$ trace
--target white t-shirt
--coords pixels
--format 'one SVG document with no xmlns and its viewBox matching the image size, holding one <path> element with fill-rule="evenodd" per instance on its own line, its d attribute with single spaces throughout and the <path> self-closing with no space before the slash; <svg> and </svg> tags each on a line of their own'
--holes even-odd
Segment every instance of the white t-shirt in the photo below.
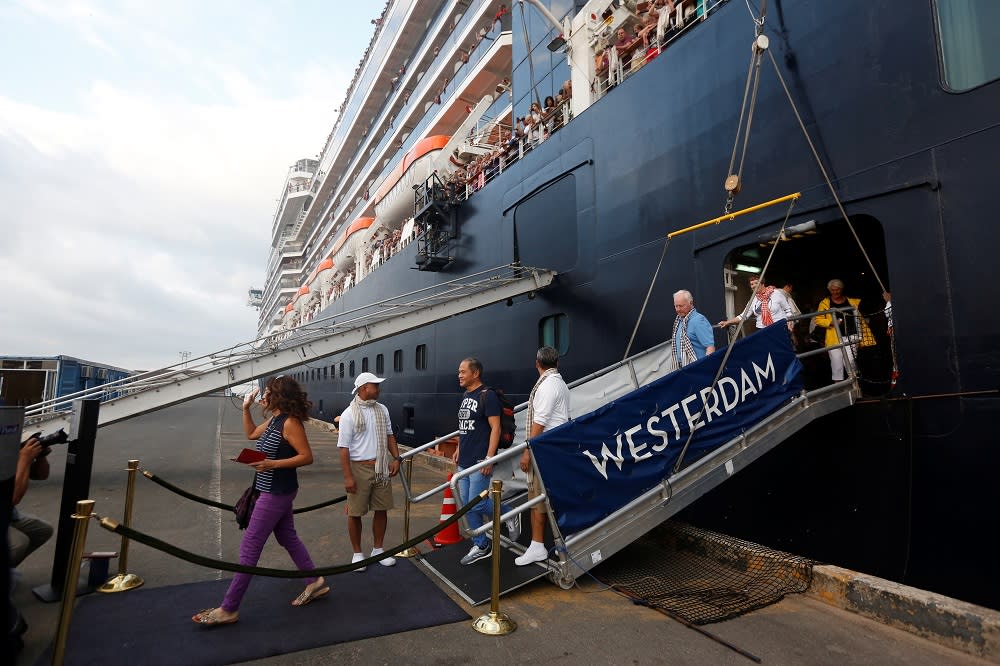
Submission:
<svg viewBox="0 0 1000 666">
<path fill-rule="evenodd" d="M 533 412 L 532 419 L 535 424 L 541 425 L 546 431 L 569 421 L 569 414 L 570 394 L 567 385 L 558 372 L 547 377 L 538 388 L 532 402 Z"/>
<path fill-rule="evenodd" d="M 375 460 L 377 453 L 376 431 L 374 407 L 361 406 L 361 412 L 365 422 L 365 430 L 359 434 L 355 432 L 354 409 L 350 405 L 341 414 L 339 424 L 338 448 L 348 448 L 351 460 Z M 380 403 L 376 403 L 376 407 L 383 412 L 386 422 L 387 435 L 393 435 L 393 429 L 387 408 Z"/>
</svg>

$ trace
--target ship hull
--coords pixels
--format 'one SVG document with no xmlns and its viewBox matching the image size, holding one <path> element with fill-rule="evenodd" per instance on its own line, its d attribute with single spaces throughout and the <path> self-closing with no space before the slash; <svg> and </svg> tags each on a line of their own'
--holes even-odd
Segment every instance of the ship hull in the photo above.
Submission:
<svg viewBox="0 0 1000 666">
<path fill-rule="evenodd" d="M 1000 487 L 992 480 L 1000 461 L 994 429 L 1000 410 L 995 390 L 1000 378 L 1000 323 L 979 288 L 998 247 L 998 233 L 987 217 L 992 203 L 990 176 L 1000 142 L 994 110 L 1000 107 L 1000 90 L 995 82 L 958 96 L 940 87 L 932 3 L 857 3 L 794 3 L 781 12 L 784 39 L 772 38 L 772 49 L 831 178 L 872 262 L 870 266 L 843 220 L 770 64 L 766 59 L 737 208 L 798 191 L 804 195 L 789 216 L 789 225 L 816 220 L 817 235 L 780 244 L 768 273 L 794 281 L 802 310 L 817 305 L 828 279 L 842 278 L 875 318 L 882 308 L 878 277 L 892 289 L 899 383 L 890 391 L 888 337 L 879 331 L 881 351 L 868 361 L 870 401 L 818 421 L 682 514 L 701 526 L 992 607 L 1000 607 L 1000 579 L 991 562 L 990 531 L 977 514 L 1000 505 Z M 513 261 L 560 271 L 556 285 L 530 298 L 498 304 L 296 369 L 314 403 L 316 415 L 331 420 L 351 399 L 350 362 L 375 372 L 378 354 L 384 361 L 382 393 L 401 443 L 415 445 L 455 430 L 460 391 L 455 376 L 460 360 L 474 355 L 484 362 L 484 379 L 522 401 L 537 377 L 532 363 L 546 318 L 563 315 L 567 342 L 559 367 L 570 380 L 622 359 L 656 267 L 665 257 L 632 350 L 640 350 L 671 336 L 673 290 L 691 289 L 698 308 L 714 322 L 726 317 L 724 267 L 757 248 L 762 259 L 771 248 L 760 237 L 776 232 L 788 211 L 781 207 L 679 237 L 662 253 L 665 233 L 720 215 L 725 199 L 722 185 L 732 152 L 752 35 L 743 3 L 730 3 L 460 205 L 457 260 L 444 274 L 416 271 L 414 242 L 320 313 L 324 317 L 420 287 Z M 815 383 L 829 370 L 821 357 L 809 367 Z M 419 345 L 425 345 L 426 367 L 414 368 Z"/>
</svg>

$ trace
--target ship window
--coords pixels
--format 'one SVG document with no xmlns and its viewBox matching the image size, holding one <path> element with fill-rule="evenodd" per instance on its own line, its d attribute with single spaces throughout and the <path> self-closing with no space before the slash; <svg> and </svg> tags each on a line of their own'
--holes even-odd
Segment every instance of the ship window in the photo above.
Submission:
<svg viewBox="0 0 1000 666">
<path fill-rule="evenodd" d="M 960 2 L 951 0 L 939 0 L 935 4 L 936 9 L 940 54 L 944 84 L 948 89 L 958 92 L 970 90 L 990 81 L 1000 78 L 1000 40 L 996 40 L 996 27 L 1000 22 L 1000 4 L 993 0 L 965 0 Z"/>
<path fill-rule="evenodd" d="M 344 379 L 345 375 L 345 365 L 342 361 L 339 365 L 339 377 Z"/>
<path fill-rule="evenodd" d="M 349 376 L 353 378 L 355 375 L 355 360 L 354 362 L 353 360 L 349 362 Z"/>
<path fill-rule="evenodd" d="M 369 366 L 368 357 L 363 357 L 362 359 L 361 366 L 361 370 L 362 372 L 366 372 L 369 370 Z"/>
<path fill-rule="evenodd" d="M 417 370 L 425 370 L 427 366 L 427 347 L 424 343 L 416 347 L 415 354 L 415 366 Z"/>
<path fill-rule="evenodd" d="M 384 373 L 384 355 L 379 353 L 376 357 L 376 374 L 380 376 Z"/>
<path fill-rule="evenodd" d="M 555 348 L 561 356 L 568 351 L 569 343 L 569 329 L 567 316 L 561 313 L 541 319 L 539 323 L 539 342 L 540 346 L 549 346 Z"/>
<path fill-rule="evenodd" d="M 327 370 L 328 369 L 324 366 L 322 370 L 322 379 L 325 380 L 328 378 Z"/>
<path fill-rule="evenodd" d="M 395 372 L 403 372 L 403 355 L 402 350 L 398 349 L 394 353 L 393 368 Z"/>
</svg>

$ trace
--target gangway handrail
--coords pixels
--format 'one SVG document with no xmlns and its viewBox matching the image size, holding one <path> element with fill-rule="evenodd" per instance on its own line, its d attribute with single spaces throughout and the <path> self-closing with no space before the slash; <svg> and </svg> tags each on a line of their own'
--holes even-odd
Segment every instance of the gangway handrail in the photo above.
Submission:
<svg viewBox="0 0 1000 666">
<path fill-rule="evenodd" d="M 546 269 L 509 264 L 488 269 L 403 293 L 377 302 L 364 305 L 308 322 L 292 329 L 293 337 L 284 340 L 284 348 L 305 344 L 339 329 L 350 328 L 364 322 L 377 322 L 393 316 L 395 309 L 415 309 L 451 299 L 472 287 L 513 279 Z M 268 343 L 275 336 L 269 335 L 159 369 L 153 370 L 31 405 L 26 408 L 26 416 L 33 416 L 59 406 L 70 406 L 74 399 L 103 396 L 113 384 L 117 390 L 144 388 L 143 383 L 156 380 L 166 383 L 178 375 L 195 375 L 199 369 L 211 369 L 229 365 L 236 358 L 252 358 L 262 350 L 254 346 Z"/>
<path fill-rule="evenodd" d="M 354 309 L 352 315 L 368 310 L 368 315 L 356 315 L 347 322 L 339 321 L 343 313 L 298 328 L 301 334 L 281 344 L 254 349 L 250 346 L 259 340 L 201 357 L 208 360 L 181 368 L 175 366 L 144 374 L 130 383 L 120 382 L 111 393 L 119 395 L 103 401 L 99 425 L 104 425 L 168 406 L 228 387 L 271 375 L 363 345 L 463 313 L 545 288 L 555 279 L 555 271 L 524 266 L 515 263 L 457 278 Z M 64 411 L 52 412 L 33 407 L 29 423 L 41 423 L 52 428 L 69 427 L 69 414 Z M 73 397 L 107 396 L 108 390 L 103 385 L 78 394 Z M 48 406 L 65 404 L 71 400 L 62 398 Z M 402 299 L 418 296 L 407 303 Z M 405 305 L 404 312 L 395 311 Z"/>
</svg>

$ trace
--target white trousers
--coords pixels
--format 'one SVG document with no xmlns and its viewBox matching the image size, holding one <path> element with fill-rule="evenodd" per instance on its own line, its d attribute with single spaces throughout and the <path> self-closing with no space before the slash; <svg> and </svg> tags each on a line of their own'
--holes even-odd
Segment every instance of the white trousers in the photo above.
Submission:
<svg viewBox="0 0 1000 666">
<path fill-rule="evenodd" d="M 852 371 L 856 371 L 855 356 L 855 346 L 859 339 L 858 335 L 844 337 L 843 341 L 849 343 L 848 346 L 829 349 L 828 352 L 830 358 L 832 375 L 833 381 L 841 381 L 845 379 L 845 365 L 849 366 Z"/>
</svg>

